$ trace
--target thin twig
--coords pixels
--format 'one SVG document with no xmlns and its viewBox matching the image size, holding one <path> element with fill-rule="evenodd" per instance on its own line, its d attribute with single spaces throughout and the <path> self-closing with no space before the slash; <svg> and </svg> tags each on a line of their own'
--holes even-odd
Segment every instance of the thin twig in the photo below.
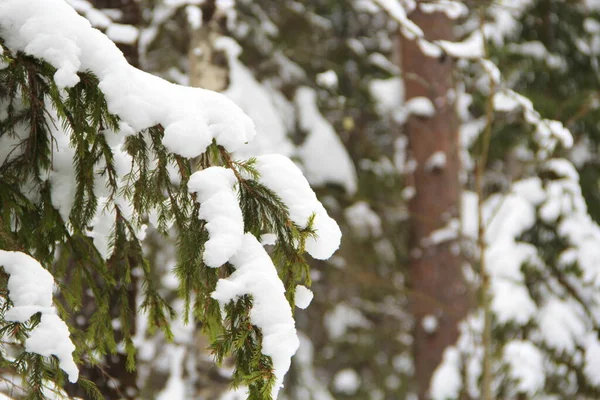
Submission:
<svg viewBox="0 0 600 400">
<path fill-rule="evenodd" d="M 487 245 L 485 237 L 485 222 L 483 218 L 483 211 L 482 200 L 484 195 L 483 180 L 488 157 L 492 131 L 494 107 L 493 100 L 496 84 L 494 79 L 488 71 L 490 78 L 490 92 L 486 104 L 486 126 L 482 138 L 481 151 L 476 170 L 476 191 L 478 198 L 477 208 L 478 218 L 478 238 L 477 242 L 479 249 L 479 264 L 481 279 L 481 294 L 484 316 L 484 327 L 482 340 L 483 352 L 482 391 L 482 400 L 492 400 L 492 322 L 492 316 L 490 290 L 490 277 L 487 270 L 486 259 L 486 253 Z M 483 35 L 483 27 L 485 20 L 484 8 L 482 8 L 480 16 L 480 27 Z M 484 39 L 484 56 L 487 60 L 488 49 Z"/>
</svg>

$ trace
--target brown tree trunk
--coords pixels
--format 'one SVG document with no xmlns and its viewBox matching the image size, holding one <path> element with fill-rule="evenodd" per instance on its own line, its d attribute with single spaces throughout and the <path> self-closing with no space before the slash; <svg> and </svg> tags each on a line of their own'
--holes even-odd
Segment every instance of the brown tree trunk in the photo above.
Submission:
<svg viewBox="0 0 600 400">
<path fill-rule="evenodd" d="M 406 126 L 409 142 L 409 155 L 417 162 L 412 178 L 416 192 L 409 204 L 411 219 L 411 231 L 409 279 L 411 298 L 410 307 L 415 322 L 414 337 L 415 381 L 420 399 L 426 399 L 432 376 L 440 362 L 446 347 L 455 344 L 458 334 L 458 324 L 467 315 L 469 298 L 462 272 L 463 261 L 456 240 L 433 243 L 428 239 L 433 232 L 444 227 L 454 218 L 458 218 L 461 191 L 459 182 L 458 121 L 449 91 L 453 89 L 453 60 L 449 57 L 432 58 L 423 54 L 416 42 L 400 38 L 401 62 L 406 88 L 406 100 L 421 96 L 430 99 L 435 108 L 435 114 L 430 117 L 409 116 Z M 453 22 L 442 13 L 424 14 L 417 10 L 409 17 L 424 30 L 427 40 L 453 40 Z M 437 152 L 445 153 L 445 164 L 432 169 L 427 160 Z M 435 329 L 423 323 L 426 316 L 428 322 L 437 321 Z"/>
</svg>

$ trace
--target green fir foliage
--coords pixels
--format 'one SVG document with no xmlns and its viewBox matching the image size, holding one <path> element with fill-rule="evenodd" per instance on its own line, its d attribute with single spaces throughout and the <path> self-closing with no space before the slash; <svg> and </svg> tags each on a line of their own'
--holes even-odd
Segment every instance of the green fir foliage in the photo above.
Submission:
<svg viewBox="0 0 600 400">
<path fill-rule="evenodd" d="M 266 232 L 277 234 L 277 242 L 272 253 L 293 310 L 296 284 L 310 285 L 309 269 L 303 255 L 305 239 L 314 235 L 311 219 L 303 229 L 291 221 L 285 204 L 275 194 L 260 183 L 254 160 L 237 161 L 215 143 L 195 161 L 169 153 L 162 143 L 163 127 L 159 125 L 126 138 L 125 149 L 132 158 L 131 171 L 122 182 L 117 174 L 113 153 L 105 135 L 119 131 L 119 119 L 109 112 L 97 78 L 90 73 L 80 73 L 80 83 L 65 90 L 59 89 L 53 81 L 54 67 L 24 54 L 12 54 L 4 47 L 2 59 L 8 66 L 0 71 L 0 102 L 7 113 L 0 115 L 0 134 L 16 137 L 18 130 L 26 131 L 14 152 L 0 167 L 0 249 L 22 251 L 31 255 L 53 274 L 60 291 L 55 302 L 61 316 L 68 324 L 76 348 L 75 359 L 81 365 L 100 366 L 104 357 L 125 349 L 128 370 L 136 369 L 136 351 L 133 341 L 135 313 L 144 312 L 150 333 L 160 329 L 169 341 L 174 339 L 169 323 L 177 316 L 165 298 L 156 279 L 156 266 L 145 259 L 142 244 L 135 233 L 154 209 L 158 215 L 158 230 L 164 235 L 177 234 L 177 262 L 175 272 L 180 281 L 179 294 L 185 301 L 184 321 L 198 321 L 210 338 L 215 359 L 219 362 L 232 355 L 237 359 L 232 384 L 249 386 L 251 399 L 270 399 L 275 379 L 270 358 L 261 353 L 261 331 L 250 322 L 251 297 L 246 296 L 222 308 L 211 296 L 219 279 L 229 276 L 235 270 L 229 265 L 219 269 L 209 268 L 201 261 L 208 236 L 204 221 L 198 218 L 200 206 L 187 189 L 187 183 L 194 170 L 220 165 L 233 170 L 238 180 L 239 201 L 244 217 L 245 230 L 259 237 Z M 24 325 L 6 321 L 2 317 L 10 305 L 6 273 L 0 278 L 0 334 L 4 344 L 0 348 L 0 365 L 21 376 L 27 398 L 41 399 L 48 388 L 59 390 L 66 382 L 55 357 L 48 358 L 22 351 L 27 334 L 39 321 L 39 313 Z M 51 123 L 69 133 L 74 154 L 73 165 L 76 178 L 76 191 L 68 222 L 53 208 L 47 171 L 51 168 L 55 149 Z M 95 178 L 106 177 L 109 194 L 105 207 L 114 211 L 115 218 L 110 239 L 110 255 L 106 261 L 95 247 L 88 231 L 99 206 L 95 189 Z M 92 398 L 104 398 L 93 383 L 82 376 L 77 384 Z M 117 195 L 126 197 L 134 208 L 133 218 L 128 219 L 115 200 Z M 88 316 L 84 323 L 76 323 L 78 314 Z M 144 300 L 136 305 L 135 292 Z M 49 109 L 54 109 L 58 118 L 53 119 Z M 37 196 L 28 195 L 27 190 L 35 192 Z"/>
</svg>

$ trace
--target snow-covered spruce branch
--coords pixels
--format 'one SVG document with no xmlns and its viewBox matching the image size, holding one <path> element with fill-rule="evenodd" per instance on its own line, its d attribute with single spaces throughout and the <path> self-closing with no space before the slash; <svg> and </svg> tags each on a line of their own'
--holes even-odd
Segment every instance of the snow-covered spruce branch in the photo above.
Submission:
<svg viewBox="0 0 600 400">
<path fill-rule="evenodd" d="M 185 300 L 186 319 L 191 312 L 213 339 L 213 350 L 218 361 L 231 354 L 237 356 L 233 383 L 248 385 L 251 398 L 266 399 L 276 397 L 298 344 L 292 310 L 297 286 L 311 283 L 303 252 L 322 259 L 330 257 L 340 244 L 341 232 L 317 199 L 299 169 L 285 156 L 266 156 L 238 162 L 230 155 L 256 135 L 253 123 L 233 102 L 214 92 L 174 85 L 131 67 L 113 43 L 61 0 L 8 1 L 0 3 L 0 36 L 2 47 L 0 78 L 3 133 L 0 139 L 0 193 L 4 205 L 0 245 L 24 248 L 52 270 L 60 290 L 60 305 L 74 314 L 81 310 L 84 294 L 95 299 L 95 307 L 85 327 L 70 325 L 79 358 L 93 361 L 124 346 L 129 368 L 135 368 L 135 349 L 130 322 L 136 307 L 126 294 L 141 279 L 142 305 L 152 328 L 160 328 L 170 337 L 169 321 L 174 315 L 154 281 L 152 267 L 145 261 L 141 245 L 148 223 L 162 233 L 174 231 L 178 234 L 178 261 L 175 272 L 180 279 L 180 294 Z M 259 241 L 268 234 L 277 237 L 272 260 Z M 118 335 L 108 304 L 118 298 Z M 56 378 L 44 373 L 26 379 L 29 383 Z M 302 306 L 310 293 L 304 287 L 300 294 Z"/>
<path fill-rule="evenodd" d="M 76 382 L 79 376 L 79 372 L 72 355 L 75 348 L 69 336 L 69 330 L 64 321 L 57 315 L 57 311 L 53 304 L 53 298 L 54 280 L 51 274 L 34 259 L 25 253 L 0 250 L 0 265 L 9 276 L 7 284 L 9 302 L 5 303 L 8 307 L 3 316 L 4 324 L 25 324 L 35 315 L 39 313 L 40 317 L 39 322 L 34 325 L 24 343 L 26 351 L 48 357 L 52 355 L 56 356 L 59 361 L 60 368 L 67 373 L 70 382 Z M 16 325 L 10 328 L 15 331 L 19 329 Z"/>
</svg>

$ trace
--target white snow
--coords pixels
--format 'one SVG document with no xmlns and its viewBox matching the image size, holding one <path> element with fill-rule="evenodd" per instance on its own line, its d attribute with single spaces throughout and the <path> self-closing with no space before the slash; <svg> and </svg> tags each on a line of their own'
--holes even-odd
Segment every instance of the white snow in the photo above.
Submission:
<svg viewBox="0 0 600 400">
<path fill-rule="evenodd" d="M 244 224 L 242 214 L 234 187 L 238 182 L 232 170 L 221 167 L 210 167 L 201 171 L 195 172 L 190 178 L 188 185 L 189 191 L 198 194 L 197 201 L 201 204 L 199 217 L 207 222 L 206 227 L 209 233 L 209 239 L 205 244 L 203 259 L 207 266 L 215 268 L 219 267 L 225 263 L 241 248 L 244 231 Z"/>
<path fill-rule="evenodd" d="M 494 108 L 499 111 L 510 112 L 517 108 L 520 104 L 517 99 L 512 96 L 510 96 L 507 92 L 503 91 L 499 91 L 494 94 L 493 100 Z"/>
<path fill-rule="evenodd" d="M 201 28 L 203 22 L 202 17 L 202 12 L 201 8 L 196 5 L 188 5 L 185 9 L 188 23 L 193 30 L 196 30 Z"/>
<path fill-rule="evenodd" d="M 351 39 L 347 39 L 346 43 L 349 48 L 357 55 L 362 56 L 366 55 L 367 51 L 364 44 L 358 39 L 354 38 L 349 38 Z"/>
<path fill-rule="evenodd" d="M 297 285 L 295 295 L 295 304 L 298 308 L 305 309 L 309 306 L 314 296 L 313 292 L 309 289 L 302 285 Z"/>
<path fill-rule="evenodd" d="M 354 233 L 360 238 L 377 237 L 381 236 L 382 232 L 382 225 L 380 217 L 370 208 L 369 204 L 363 201 L 360 201 L 347 208 L 343 211 L 347 221 L 352 228 Z"/>
<path fill-rule="evenodd" d="M 571 163 L 563 159 L 551 159 L 542 164 L 542 169 L 554 171 L 557 178 L 543 182 L 537 177 L 528 178 L 513 183 L 508 193 L 489 197 L 483 204 L 483 213 L 486 223 L 486 241 L 489 247 L 486 253 L 493 294 L 492 307 L 496 320 L 500 325 L 509 322 L 523 325 L 533 322 L 537 330 L 530 338 L 561 353 L 584 357 L 583 365 L 586 376 L 598 382 L 598 371 L 600 367 L 597 360 L 600 349 L 595 334 L 585 336 L 589 330 L 587 318 L 579 304 L 567 297 L 545 293 L 543 301 L 534 302 L 525 283 L 521 268 L 524 263 L 543 271 L 545 267 L 537 254 L 538 250 L 531 244 L 517 240 L 521 234 L 533 226 L 539 218 L 548 223 L 556 223 L 558 234 L 569 246 L 558 258 L 559 269 L 576 263 L 582 271 L 581 284 L 577 283 L 575 289 L 585 298 L 590 295 L 585 293 L 599 283 L 600 250 L 597 245 L 600 241 L 600 228 L 590 218 L 578 183 L 579 177 L 576 170 Z M 532 397 L 544 386 L 547 364 L 537 342 L 517 341 L 509 342 L 504 350 L 503 359 L 509 366 L 510 376 L 517 381 L 516 389 Z M 477 219 L 475 213 L 478 198 L 472 193 L 466 193 L 463 198 L 463 232 L 466 237 L 477 238 Z M 553 292 L 554 282 L 548 281 Z"/>
<path fill-rule="evenodd" d="M 93 239 L 94 245 L 104 260 L 108 260 L 112 253 L 110 237 L 115 222 L 116 214 L 114 207 L 108 201 L 107 197 L 102 196 L 98 198 L 98 202 L 95 215 L 91 222 L 93 230 L 87 234 Z"/>
<path fill-rule="evenodd" d="M 404 188 L 403 187 L 401 194 L 402 198 L 406 201 L 411 200 L 416 194 L 416 188 L 413 186 L 409 186 Z"/>
<path fill-rule="evenodd" d="M 481 346 L 478 345 L 483 331 L 483 313 L 480 311 L 475 311 L 459 324 L 459 328 L 460 334 L 455 346 L 447 347 L 444 353 L 443 360 L 434 373 L 430 388 L 430 393 L 433 400 L 444 400 L 457 398 L 458 394 L 462 389 L 469 393 L 472 398 L 480 398 L 479 387 L 480 389 L 481 365 L 483 352 Z"/>
<path fill-rule="evenodd" d="M 597 334 L 594 332 L 587 335 L 585 339 L 585 349 L 584 368 L 584 372 L 586 376 L 593 384 L 598 385 L 600 384 L 600 374 L 597 372 L 600 371 L 600 343 L 598 340 Z"/>
<path fill-rule="evenodd" d="M 523 55 L 537 60 L 544 61 L 549 68 L 557 69 L 563 71 L 567 69 L 566 61 L 564 58 L 556 54 L 550 53 L 542 42 L 538 41 L 529 41 L 531 42 L 517 43 L 512 43 L 507 46 L 508 51 L 517 54 Z"/>
<path fill-rule="evenodd" d="M 424 55 L 435 58 L 440 57 L 443 53 L 442 48 L 438 45 L 428 41 L 424 39 L 418 38 L 417 42 L 421 51 L 422 51 Z"/>
<path fill-rule="evenodd" d="M 579 181 L 579 175 L 577 171 L 572 163 L 566 159 L 560 158 L 555 158 L 547 160 L 543 165 L 541 169 L 553 172 L 560 177 L 566 178 L 572 181 L 577 182 Z"/>
<path fill-rule="evenodd" d="M 226 11 L 234 7 L 235 5 L 235 0 L 216 0 L 216 4 L 218 9 L 222 11 Z"/>
<path fill-rule="evenodd" d="M 361 379 L 357 372 L 354 369 L 349 368 L 338 371 L 334 376 L 333 381 L 333 386 L 336 391 L 349 395 L 355 394 L 359 388 L 361 383 Z"/>
<path fill-rule="evenodd" d="M 92 237 L 95 246 L 102 257 L 106 260 L 111 256 L 113 248 L 111 238 L 114 230 L 114 226 L 117 216 L 117 212 L 116 208 L 118 207 L 122 216 L 128 220 L 131 220 L 133 215 L 133 207 L 131 203 L 121 195 L 115 197 L 113 202 L 109 201 L 108 193 L 96 193 L 98 196 L 98 203 L 95 214 L 90 224 L 92 229 L 88 232 L 88 236 Z M 141 226 L 136 229 L 136 237 L 142 241 L 145 234 L 146 227 Z M 98 184 L 96 184 L 95 189 L 103 188 Z"/>
<path fill-rule="evenodd" d="M 283 383 L 283 379 L 290 366 L 291 358 L 298 348 L 299 344 L 291 309 L 285 297 L 285 290 L 271 259 L 257 239 L 251 233 L 246 233 L 243 238 L 242 245 L 236 254 L 231 257 L 230 262 L 237 270 L 226 279 L 220 279 L 215 290 L 211 296 L 223 306 L 231 301 L 244 295 L 251 295 L 253 302 L 250 318 L 252 323 L 262 330 L 262 353 L 272 358 L 274 371 L 277 381 L 272 395 L 275 399 Z"/>
<path fill-rule="evenodd" d="M 18 322 L 25 322 L 34 314 L 38 312 L 50 312 L 53 310 L 52 299 L 54 280 L 51 274 L 45 269 L 33 258 L 23 253 L 0 250 L 0 263 L 4 269 L 10 276 L 8 283 L 9 296 L 14 306 L 6 312 L 5 317 L 8 320 Z"/>
<path fill-rule="evenodd" d="M 476 239 L 478 232 L 478 223 L 477 210 L 479 198 L 477 194 L 471 191 L 465 190 L 462 195 L 461 204 L 461 225 L 462 233 L 466 238 Z"/>
<path fill-rule="evenodd" d="M 584 21 L 583 26 L 585 31 L 590 34 L 599 34 L 600 32 L 600 22 L 592 18 L 586 18 Z"/>
<path fill-rule="evenodd" d="M 561 179 L 553 180 L 547 183 L 547 198 L 540 210 L 540 216 L 545 221 L 558 221 L 558 233 L 572 247 L 565 250 L 564 258 L 561 254 L 561 259 L 575 260 L 582 272 L 583 283 L 597 285 L 600 281 L 600 249 L 597 244 L 600 240 L 600 228 L 592 219 L 587 211 L 587 206 L 581 192 L 581 188 L 578 182 L 578 175 L 574 168 L 567 162 L 553 159 L 548 161 L 551 169 L 559 175 Z"/>
<path fill-rule="evenodd" d="M 433 400 L 457 399 L 462 386 L 462 380 L 460 372 L 460 356 L 459 352 L 453 345 L 445 349 L 442 362 L 437 368 L 434 373 L 431 382 L 429 394 Z"/>
<path fill-rule="evenodd" d="M 460 222 L 456 219 L 451 219 L 445 226 L 430 233 L 428 237 L 421 239 L 421 246 L 426 247 L 454 240 L 459 236 L 460 226 Z"/>
<path fill-rule="evenodd" d="M 536 220 L 536 207 L 543 203 L 546 197 L 541 180 L 537 177 L 527 179 L 514 183 L 511 191 L 505 195 L 494 195 L 489 197 L 483 205 L 483 215 L 485 222 L 485 237 L 488 247 L 486 253 L 487 268 L 491 278 L 492 308 L 499 323 L 503 324 L 511 321 L 520 324 L 525 324 L 537 313 L 537 307 L 524 284 L 524 278 L 521 268 L 525 262 L 538 266 L 541 262 L 538 257 L 536 248 L 530 244 L 516 240 L 521 234 L 532 227 Z M 462 208 L 462 226 L 464 235 L 473 239 L 477 238 L 478 221 L 477 216 L 477 196 L 473 193 L 467 192 L 463 195 Z"/>
<path fill-rule="evenodd" d="M 414 374 L 414 362 L 412 357 L 406 353 L 402 353 L 393 357 L 392 362 L 395 371 L 403 374 L 410 375 Z"/>
<path fill-rule="evenodd" d="M 595 157 L 592 151 L 593 147 L 592 143 L 588 137 L 585 136 L 580 138 L 570 150 L 569 152 L 568 159 L 572 161 L 577 168 L 581 168 L 584 164 L 589 162 Z"/>
<path fill-rule="evenodd" d="M 439 0 L 429 3 L 420 3 L 419 6 L 422 12 L 430 14 L 436 12 L 441 12 L 445 13 L 448 18 L 455 19 L 459 18 L 468 14 L 469 10 L 467 6 L 461 2 L 450 0 Z"/>
<path fill-rule="evenodd" d="M 423 30 L 407 17 L 407 13 L 403 6 L 396 0 L 374 0 L 376 4 L 380 6 L 384 10 L 393 18 L 399 23 L 402 28 L 401 30 L 404 36 L 410 39 L 417 37 L 423 37 L 424 35 Z"/>
<path fill-rule="evenodd" d="M 277 235 L 273 234 L 263 234 L 261 238 L 261 244 L 266 245 L 275 245 L 277 241 Z"/>
<path fill-rule="evenodd" d="M 342 338 L 346 333 L 348 329 L 357 327 L 370 328 L 372 325 L 360 311 L 344 303 L 339 303 L 331 310 L 327 312 L 324 318 L 324 324 L 330 338 L 334 340 Z"/>
<path fill-rule="evenodd" d="M 439 170 L 443 169 L 446 165 L 447 159 L 446 153 L 442 151 L 436 151 L 426 160 L 425 165 L 425 171 L 432 171 Z"/>
<path fill-rule="evenodd" d="M 517 192 L 498 199 L 498 205 L 490 203 L 484 215 L 494 217 L 487 225 L 486 232 L 486 240 L 489 245 L 486 255 L 489 273 L 492 277 L 491 289 L 493 294 L 492 308 L 498 319 L 499 323 L 505 323 L 512 320 L 524 325 L 536 312 L 536 307 L 525 286 L 521 266 L 526 262 L 536 262 L 536 250 L 533 245 L 515 241 L 518 236 L 533 225 L 535 221 L 535 205 Z"/>
<path fill-rule="evenodd" d="M 556 139 L 566 148 L 570 148 L 573 144 L 573 138 L 570 131 L 559 121 L 553 120 L 549 120 L 545 119 L 537 123 L 537 129 L 536 134 L 538 141 L 543 144 L 548 143 L 548 147 L 552 148 L 550 140 Z"/>
<path fill-rule="evenodd" d="M 0 1 L 0 23 L 5 46 L 12 51 L 21 51 L 46 61 L 57 69 L 54 79 L 59 88 L 69 88 L 79 83 L 78 73 L 92 71 L 98 78 L 110 112 L 120 118 L 119 131 L 102 131 L 112 151 L 119 180 L 131 173 L 131 158 L 123 148 L 126 137 L 160 123 L 165 129 L 163 143 L 169 151 L 190 158 L 199 157 L 214 140 L 228 151 L 249 151 L 247 144 L 256 134 L 254 123 L 241 109 L 247 109 L 267 138 L 264 143 L 275 142 L 268 151 L 282 151 L 291 155 L 293 147 L 285 135 L 293 124 L 293 105 L 254 79 L 238 60 L 239 45 L 232 41 L 219 42 L 228 55 L 231 68 L 231 84 L 225 96 L 206 90 L 175 85 L 130 66 L 113 42 L 61 0 Z M 236 178 L 232 170 L 220 167 L 211 167 L 191 175 L 188 186 L 200 204 L 200 218 L 205 220 L 209 238 L 205 245 L 204 262 L 211 267 L 217 267 L 228 261 L 237 269 L 229 278 L 220 280 L 212 296 L 223 304 L 239 296 L 250 294 L 254 300 L 251 321 L 263 331 L 263 352 L 272 358 L 279 388 L 298 344 L 293 318 L 280 280 L 269 256 L 254 236 L 244 233 L 243 218 L 237 201 Z M 5 316 L 27 320 L 34 312 L 42 312 L 42 319 L 26 343 L 27 350 L 45 355 L 56 354 L 70 381 L 77 380 L 77 370 L 71 355 L 74 348 L 69 338 L 67 325 L 59 319 L 52 305 L 52 277 L 34 259 L 18 262 L 30 267 L 4 265 L 9 275 L 10 297 L 15 305 Z M 258 156 L 257 167 L 261 175 L 260 181 L 276 193 L 289 208 L 291 220 L 303 228 L 315 214 L 313 227 L 319 237 L 307 239 L 306 249 L 314 258 L 327 259 L 340 245 L 341 231 L 319 201 L 299 169 L 285 155 Z M 334 130 L 317 110 L 315 93 L 299 91 L 296 100 L 300 122 L 309 135 L 300 153 L 307 171 L 321 169 L 331 172 L 321 183 L 339 183 L 352 195 L 356 190 L 356 174 L 351 160 Z M 51 123 L 54 147 L 53 163 L 45 178 L 50 180 L 52 203 L 66 222 L 72 207 L 75 187 L 73 164 L 74 151 L 70 146 L 71 132 Z M 98 205 L 89 234 L 103 259 L 109 258 L 117 206 L 127 220 L 132 218 L 133 210 L 131 202 L 121 191 L 113 198 L 106 184 L 106 177 L 95 174 L 94 192 L 98 197 Z M 94 16 L 97 26 L 105 28 L 113 40 L 133 44 L 140 34 L 132 26 L 115 24 L 101 12 Z M 0 140 L 0 156 L 6 156 L 19 139 L 4 135 Z M 307 306 L 312 296 L 310 290 L 300 286 L 297 291 L 298 307 Z M 170 5 L 187 5 L 191 11 L 201 0 L 171 0 Z M 20 283 L 21 289 L 11 289 L 10 285 L 31 272 L 40 283 L 31 278 Z M 179 371 L 174 371 L 171 393 L 179 390 Z M 79 2 L 83 13 L 92 13 L 93 8 L 86 2 Z M 13 261 L 8 252 L 0 252 L 0 261 Z M 218 6 L 227 10 L 233 2 L 221 1 Z M 94 166 L 96 172 L 104 167 L 102 160 Z M 57 121 L 56 113 L 50 109 L 49 118 Z M 140 227 L 138 238 L 143 238 L 144 227 Z M 24 292 L 23 302 L 14 301 Z M 151 213 L 150 219 L 156 222 L 156 213 Z M 319 157 L 333 163 L 324 165 Z M 318 158 L 311 158 L 313 149 Z M 241 104 L 237 106 L 230 98 Z"/>
<path fill-rule="evenodd" d="M 102 29 L 106 28 L 112 24 L 112 20 L 108 16 L 102 12 L 94 8 L 89 8 L 84 14 L 85 16 L 90 22 L 93 26 Z"/>
<path fill-rule="evenodd" d="M 501 80 L 501 73 L 499 69 L 496 64 L 495 64 L 491 61 L 487 59 L 481 59 L 479 61 L 485 70 L 488 76 L 492 81 L 496 85 L 500 84 Z"/>
<path fill-rule="evenodd" d="M 453 42 L 442 40 L 437 42 L 444 50 L 445 52 L 454 57 L 465 59 L 476 59 L 484 57 L 484 46 L 483 37 L 480 31 L 474 31 L 468 38 L 461 42 Z"/>
<path fill-rule="evenodd" d="M 186 398 L 185 388 L 183 378 L 183 361 L 186 349 L 184 346 L 178 346 L 170 350 L 168 354 L 169 360 L 169 364 L 171 367 L 170 376 L 163 390 L 159 394 L 158 392 L 157 400 L 182 400 Z"/>
<path fill-rule="evenodd" d="M 139 34 L 139 30 L 135 26 L 115 23 L 111 23 L 106 30 L 106 35 L 113 41 L 117 43 L 129 44 L 131 45 L 135 43 L 138 38 Z"/>
<path fill-rule="evenodd" d="M 509 374 L 514 379 L 518 381 L 517 386 L 518 390 L 531 396 L 544 386 L 545 382 L 544 363 L 544 359 L 542 354 L 538 348 L 530 342 L 519 340 L 514 340 L 505 345 L 503 353 L 503 357 L 510 367 Z"/>
<path fill-rule="evenodd" d="M 307 178 L 312 185 L 320 186 L 329 183 L 339 184 L 351 195 L 357 191 L 357 180 L 355 168 L 342 142 L 329 122 L 322 116 L 317 107 L 316 100 L 316 91 L 307 87 L 301 87 L 296 92 L 295 101 L 298 111 L 298 117 L 301 129 L 307 132 L 308 136 L 298 150 Z"/>
<path fill-rule="evenodd" d="M 407 136 L 399 135 L 395 140 L 393 145 L 394 145 L 393 163 L 396 170 L 401 173 L 405 173 L 407 167 L 408 149 L 407 151 L 408 144 L 408 140 Z"/>
<path fill-rule="evenodd" d="M 435 108 L 433 104 L 429 98 L 420 96 L 409 99 L 405 104 L 406 109 L 408 110 L 409 114 L 416 115 L 420 117 L 432 117 L 435 113 Z"/>
<path fill-rule="evenodd" d="M 306 227 L 311 215 L 315 214 L 313 226 L 317 235 L 316 239 L 308 238 L 306 244 L 307 252 L 315 258 L 320 259 L 327 259 L 336 251 L 340 244 L 341 238 L 341 232 L 336 222 L 331 218 L 310 187 L 306 179 L 296 165 L 289 159 L 280 155 L 262 155 L 257 157 L 256 169 L 260 174 L 259 181 L 278 195 L 288 208 L 291 220 L 301 227 Z"/>
<path fill-rule="evenodd" d="M 550 299 L 541 309 L 537 317 L 541 335 L 543 336 L 545 342 L 551 347 L 561 352 L 566 350 L 570 353 L 574 351 L 576 346 L 583 337 L 586 331 L 586 328 L 581 315 L 577 312 L 578 308 L 576 304 L 570 304 L 564 301 L 557 299 Z"/>
<path fill-rule="evenodd" d="M 206 1 L 204 0 L 164 0 L 165 4 L 169 6 L 175 7 L 179 7 L 185 5 L 198 5 L 202 4 Z"/>
<path fill-rule="evenodd" d="M 338 77 L 334 70 L 329 70 L 324 72 L 317 74 L 316 79 L 317 84 L 322 87 L 329 89 L 335 89 L 338 85 Z"/>
<path fill-rule="evenodd" d="M 246 157 L 255 156 L 261 154 L 276 153 L 291 156 L 294 150 L 293 145 L 288 137 L 288 132 L 293 129 L 294 113 L 293 105 L 267 83 L 257 81 L 250 70 L 237 59 L 242 53 L 242 47 L 230 37 L 221 37 L 215 40 L 214 48 L 225 51 L 228 59 L 229 73 L 229 85 L 223 94 L 237 104 L 254 122 L 259 133 L 254 140 L 240 147 L 236 153 L 237 156 Z M 247 95 L 252 92 L 252 96 Z"/>
<path fill-rule="evenodd" d="M 397 75 L 400 71 L 398 66 L 391 61 L 384 55 L 380 53 L 377 52 L 369 54 L 368 59 L 369 63 L 391 74 Z"/>
<path fill-rule="evenodd" d="M 425 331 L 426 332 L 430 334 L 435 333 L 435 330 L 436 332 L 438 326 L 438 322 L 437 318 L 433 315 L 428 315 L 424 316 L 421 322 L 422 326 Z"/>
<path fill-rule="evenodd" d="M 397 111 L 400 107 L 403 101 L 404 93 L 404 84 L 401 78 L 395 77 L 394 78 L 384 79 L 374 79 L 369 82 L 369 91 L 376 103 L 376 108 L 379 114 L 384 115 L 389 115 Z"/>
<path fill-rule="evenodd" d="M 30 335 L 25 341 L 25 351 L 36 353 L 47 357 L 53 355 L 58 357 L 60 367 L 67 373 L 69 381 L 74 383 L 78 380 L 79 372 L 72 356 L 75 347 L 69 337 L 70 333 L 66 324 L 59 317 L 52 301 L 54 282 L 52 275 L 30 256 L 23 253 L 0 250 L 0 265 L 9 276 L 7 287 L 9 292 L 9 297 L 13 305 L 4 315 L 5 320 L 23 323 L 28 321 L 35 313 L 41 313 L 41 322 L 31 331 Z"/>
<path fill-rule="evenodd" d="M 526 324 L 536 313 L 536 306 L 522 282 L 514 282 L 507 278 L 492 279 L 491 291 L 493 295 L 492 302 L 492 309 L 500 324 L 504 324 L 513 321 L 521 325 Z M 525 260 L 515 257 L 511 260 L 512 256 L 507 256 L 505 261 L 510 263 L 510 266 L 521 266 Z M 505 252 L 512 250 L 505 248 Z"/>
<path fill-rule="evenodd" d="M 541 148 L 539 157 L 543 159 L 554 149 L 557 143 L 561 143 L 564 148 L 570 148 L 573 144 L 573 138 L 570 132 L 560 121 L 544 119 L 539 114 L 533 107 L 531 100 L 509 89 L 504 89 L 494 94 L 494 108 L 499 111 L 514 111 L 518 106 L 522 108 L 526 122 L 536 127 L 535 139 Z"/>
<path fill-rule="evenodd" d="M 583 4 L 584 3 L 588 10 L 593 11 L 600 11 L 600 1 L 598 0 L 584 0 Z"/>
<path fill-rule="evenodd" d="M 99 86 L 106 98 L 109 110 L 138 131 L 161 123 L 165 128 L 164 144 L 171 151 L 186 157 L 197 157 L 214 139 L 230 151 L 234 151 L 256 135 L 252 120 L 237 106 L 221 94 L 197 88 L 180 87 L 141 71 L 129 65 L 114 43 L 99 31 L 92 28 L 87 20 L 79 15 L 63 0 L 33 0 L 25 2 L 18 0 L 5 0 L 0 5 L 0 21 L 6 46 L 13 51 L 21 51 L 44 60 L 56 67 L 55 81 L 59 87 L 73 87 L 79 80 L 77 72 L 91 71 L 101 79 Z"/>
<path fill-rule="evenodd" d="M 354 0 L 352 4 L 353 4 L 354 8 L 358 11 L 370 13 L 375 13 L 380 10 L 378 6 L 372 1 L 374 0 Z"/>
<path fill-rule="evenodd" d="M 70 145 L 70 135 L 59 128 L 58 124 L 49 123 L 48 125 L 54 139 L 55 150 L 53 154 L 53 163 L 49 176 L 51 199 L 53 205 L 59 212 L 64 222 L 68 222 L 76 191 L 76 187 L 75 172 L 73 166 L 73 158 L 75 154 L 75 150 Z M 54 108 L 49 108 L 49 113 L 53 120 L 56 120 L 56 114 Z"/>
</svg>

